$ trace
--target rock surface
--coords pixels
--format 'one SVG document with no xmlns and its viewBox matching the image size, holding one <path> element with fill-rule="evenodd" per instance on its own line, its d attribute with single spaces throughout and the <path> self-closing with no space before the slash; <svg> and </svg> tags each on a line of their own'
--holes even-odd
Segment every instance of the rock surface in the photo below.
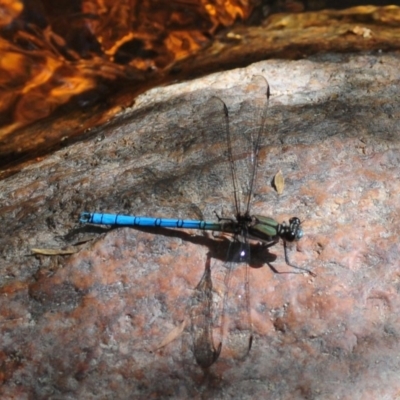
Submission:
<svg viewBox="0 0 400 400">
<path fill-rule="evenodd" d="M 90 139 L 63 149 L 0 183 L 1 315 L 0 357 L 2 362 L 0 394 L 2 398 L 219 398 L 328 399 L 395 398 L 400 393 L 400 299 L 399 246 L 400 184 L 398 54 L 376 54 L 352 55 L 329 54 L 298 61 L 270 61 L 176 85 L 152 90 L 139 97 L 134 108 L 95 132 Z M 211 269 L 216 305 L 220 304 L 224 288 L 224 256 L 228 242 L 200 232 L 121 228 L 115 230 L 78 226 L 79 212 L 93 210 L 165 217 L 196 217 L 201 212 L 208 219 L 233 203 L 228 176 L 218 176 L 225 145 L 220 137 L 211 145 L 202 142 L 202 134 L 207 128 L 207 119 L 196 117 L 196 108 L 212 95 L 218 95 L 226 101 L 233 123 L 243 124 L 243 130 L 258 122 L 239 113 L 241 99 L 250 96 L 248 82 L 259 73 L 268 79 L 271 89 L 268 126 L 259 161 L 260 186 L 255 194 L 253 212 L 272 216 L 281 222 L 296 214 L 303 222 L 304 238 L 289 249 L 292 262 L 312 270 L 317 277 L 295 273 L 285 263 L 281 244 L 258 256 L 250 267 L 251 305 L 254 338 L 252 350 L 244 361 L 233 360 L 229 347 L 224 345 L 219 359 L 206 374 L 195 364 L 188 328 L 167 346 L 157 349 L 170 332 L 188 318 L 188 302 L 204 271 L 208 253 L 212 256 Z M 31 248 L 58 249 L 70 247 L 77 252 L 71 255 L 32 255 Z M 280 169 L 287 180 L 283 194 L 278 196 L 269 183 Z"/>
</svg>

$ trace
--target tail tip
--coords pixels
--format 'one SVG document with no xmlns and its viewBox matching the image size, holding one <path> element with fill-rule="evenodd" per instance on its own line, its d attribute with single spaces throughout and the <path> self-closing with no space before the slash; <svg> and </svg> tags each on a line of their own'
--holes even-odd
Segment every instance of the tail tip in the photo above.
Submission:
<svg viewBox="0 0 400 400">
<path fill-rule="evenodd" d="M 91 213 L 87 212 L 82 212 L 80 215 L 80 216 L 79 222 L 82 223 L 86 223 L 90 222 L 91 217 Z"/>
</svg>

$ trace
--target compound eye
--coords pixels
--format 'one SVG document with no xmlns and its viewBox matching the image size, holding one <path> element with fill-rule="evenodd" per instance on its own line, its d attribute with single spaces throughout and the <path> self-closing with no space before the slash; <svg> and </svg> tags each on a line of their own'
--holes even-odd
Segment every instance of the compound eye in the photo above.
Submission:
<svg viewBox="0 0 400 400">
<path fill-rule="evenodd" d="M 297 230 L 297 231 L 294 236 L 295 236 L 295 239 L 298 240 L 302 238 L 304 234 L 302 229 L 299 227 Z"/>
<path fill-rule="evenodd" d="M 300 226 L 301 223 L 299 218 L 297 217 L 293 217 L 289 219 L 289 222 L 290 226 L 294 226 L 295 225 Z"/>
<path fill-rule="evenodd" d="M 290 234 L 292 238 L 291 240 L 298 240 L 302 238 L 303 236 L 303 232 L 300 225 L 301 225 L 301 222 L 299 218 L 295 217 L 294 217 L 289 220 L 290 226 Z"/>
</svg>

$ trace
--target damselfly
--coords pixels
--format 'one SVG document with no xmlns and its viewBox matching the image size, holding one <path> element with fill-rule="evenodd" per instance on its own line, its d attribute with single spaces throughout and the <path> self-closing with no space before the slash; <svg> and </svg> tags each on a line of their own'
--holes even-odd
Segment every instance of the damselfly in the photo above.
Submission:
<svg viewBox="0 0 400 400">
<path fill-rule="evenodd" d="M 83 212 L 80 217 L 80 222 L 85 223 L 118 226 L 176 228 L 225 232 L 232 235 L 233 239 L 230 244 L 226 260 L 227 275 L 225 281 L 225 291 L 222 316 L 229 315 L 230 325 L 234 325 L 233 331 L 229 333 L 227 339 L 240 357 L 244 357 L 249 352 L 252 342 L 252 326 L 250 316 L 249 291 L 249 283 L 250 239 L 256 240 L 267 244 L 273 244 L 282 239 L 284 246 L 286 264 L 312 274 L 309 270 L 294 266 L 288 261 L 286 242 L 298 241 L 303 235 L 300 218 L 294 217 L 290 218 L 288 223 L 279 223 L 273 218 L 249 213 L 256 185 L 258 159 L 262 138 L 265 133 L 270 92 L 268 83 L 262 76 L 256 75 L 252 80 L 252 87 L 262 90 L 264 98 L 261 113 L 257 116 L 259 123 L 256 129 L 243 132 L 236 128 L 231 130 L 227 106 L 219 97 L 213 96 L 202 106 L 201 113 L 213 135 L 223 137 L 227 147 L 227 161 L 229 165 L 231 179 L 235 213 L 234 217 L 228 218 L 217 216 L 216 221 L 173 219 L 128 215 Z M 199 365 L 206 368 L 216 361 L 219 355 L 222 343 L 215 349 L 213 342 L 210 317 L 211 303 L 211 270 L 208 260 L 205 274 L 196 289 L 195 308 L 201 311 L 195 311 L 193 335 L 195 357 Z M 234 268 L 243 268 L 243 290 L 230 297 L 231 273 Z M 239 173 L 239 169 L 244 171 L 248 179 L 242 179 L 243 174 Z M 224 322 L 222 322 L 221 342 L 224 335 Z"/>
</svg>

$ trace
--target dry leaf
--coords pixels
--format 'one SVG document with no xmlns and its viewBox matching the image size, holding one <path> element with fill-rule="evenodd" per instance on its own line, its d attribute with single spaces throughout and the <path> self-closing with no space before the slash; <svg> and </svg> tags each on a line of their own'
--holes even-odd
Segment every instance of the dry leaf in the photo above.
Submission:
<svg viewBox="0 0 400 400">
<path fill-rule="evenodd" d="M 76 248 L 56 249 L 46 249 L 32 248 L 31 250 L 33 254 L 47 255 L 51 256 L 56 255 L 68 255 L 76 253 L 79 250 Z"/>
<path fill-rule="evenodd" d="M 279 169 L 279 171 L 274 177 L 274 181 L 273 183 L 276 190 L 278 194 L 282 194 L 284 189 L 284 178 L 282 173 Z"/>
<path fill-rule="evenodd" d="M 182 333 L 187 325 L 189 319 L 185 318 L 183 322 L 179 325 L 171 330 L 161 342 L 155 349 L 155 350 L 159 350 L 160 348 L 164 347 L 179 337 Z"/>
</svg>

